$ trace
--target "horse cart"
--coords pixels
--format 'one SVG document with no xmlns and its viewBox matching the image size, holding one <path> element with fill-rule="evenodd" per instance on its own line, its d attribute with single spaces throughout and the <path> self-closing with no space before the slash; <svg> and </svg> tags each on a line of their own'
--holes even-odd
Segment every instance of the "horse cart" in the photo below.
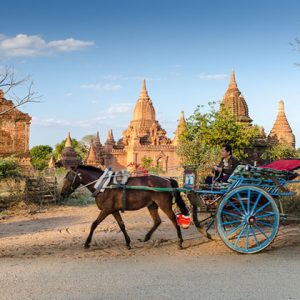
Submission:
<svg viewBox="0 0 300 300">
<path fill-rule="evenodd" d="M 108 215 L 112 214 L 118 223 L 124 235 L 127 246 L 130 250 L 130 239 L 127 233 L 120 213 L 129 210 L 136 210 L 147 207 L 154 222 L 153 226 L 146 235 L 144 241 L 148 241 L 161 222 L 158 212 L 158 207 L 169 217 L 176 229 L 178 238 L 178 245 L 181 249 L 183 241 L 181 232 L 172 207 L 173 196 L 183 216 L 189 213 L 180 195 L 181 192 L 185 193 L 190 202 L 192 210 L 193 222 L 199 231 L 211 239 L 215 239 L 217 233 L 222 241 L 232 250 L 242 253 L 256 253 L 269 246 L 276 236 L 280 225 L 280 221 L 285 219 L 282 202 L 283 198 L 294 195 L 294 192 L 287 189 L 287 185 L 300 181 L 295 179 L 300 175 L 294 171 L 300 168 L 300 160 L 281 160 L 264 167 L 257 167 L 242 165 L 237 167 L 226 183 L 214 182 L 210 185 L 201 186 L 197 184 L 196 171 L 190 167 L 185 167 L 183 187 L 179 188 L 177 181 L 171 178 L 167 179 L 154 175 L 130 176 L 119 171 L 115 173 L 108 169 L 104 171 L 98 168 L 87 166 L 78 166 L 75 170 L 70 170 L 65 177 L 61 195 L 68 196 L 80 186 L 86 187 L 92 192 L 100 211 L 99 215 L 92 225 L 84 247 L 89 248 L 94 230 Z"/>
<path fill-rule="evenodd" d="M 281 220 L 285 220 L 287 216 L 284 214 L 282 202 L 284 197 L 295 195 L 295 193 L 287 189 L 288 184 L 300 182 L 300 180 L 294 180 L 298 175 L 294 170 L 300 167 L 300 161 L 295 159 L 294 164 L 287 160 L 283 160 L 266 167 L 238 166 L 229 179 L 227 183 L 215 183 L 210 186 L 202 188 L 196 185 L 196 172 L 190 168 L 186 168 L 184 176 L 184 188 L 192 207 L 193 221 L 196 227 L 210 239 L 214 239 L 216 231 L 223 242 L 231 249 L 237 252 L 244 253 L 256 253 L 268 247 L 276 237 Z"/>
</svg>

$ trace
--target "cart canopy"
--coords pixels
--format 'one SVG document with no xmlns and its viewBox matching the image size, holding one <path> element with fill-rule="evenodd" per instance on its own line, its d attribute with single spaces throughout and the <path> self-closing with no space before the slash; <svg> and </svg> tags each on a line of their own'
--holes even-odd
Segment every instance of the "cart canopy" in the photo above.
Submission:
<svg viewBox="0 0 300 300">
<path fill-rule="evenodd" d="M 299 169 L 300 169 L 300 159 L 280 159 L 282 160 L 277 160 L 273 162 L 263 166 L 259 166 L 262 168 L 268 168 L 281 171 L 293 171 Z"/>
</svg>

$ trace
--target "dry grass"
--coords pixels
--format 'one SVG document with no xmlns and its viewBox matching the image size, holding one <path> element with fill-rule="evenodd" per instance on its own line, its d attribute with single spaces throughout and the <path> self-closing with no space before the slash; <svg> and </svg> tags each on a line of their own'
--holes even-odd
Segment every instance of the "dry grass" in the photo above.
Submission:
<svg viewBox="0 0 300 300">
<path fill-rule="evenodd" d="M 295 183 L 297 184 L 292 184 L 288 186 L 288 189 L 295 192 L 296 193 L 294 196 L 288 197 L 284 197 L 282 200 L 284 211 L 286 213 L 289 215 L 294 216 L 300 216 L 300 183 Z"/>
</svg>

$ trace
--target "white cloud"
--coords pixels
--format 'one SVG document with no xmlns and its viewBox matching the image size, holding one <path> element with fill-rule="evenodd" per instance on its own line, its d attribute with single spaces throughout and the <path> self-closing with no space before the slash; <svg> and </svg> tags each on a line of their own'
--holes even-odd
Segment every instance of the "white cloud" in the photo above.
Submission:
<svg viewBox="0 0 300 300">
<path fill-rule="evenodd" d="M 106 75 L 102 77 L 104 78 L 102 79 L 107 80 L 115 81 L 118 80 L 127 80 L 131 78 L 121 75 Z"/>
<path fill-rule="evenodd" d="M 103 80 L 112 81 L 118 81 L 131 80 L 135 80 L 142 81 L 144 78 L 147 81 L 161 80 L 161 78 L 154 78 L 150 76 L 143 75 L 143 76 L 138 75 L 134 76 L 127 76 L 116 74 L 108 74 L 110 75 L 105 75 L 101 78 L 103 78 Z"/>
<path fill-rule="evenodd" d="M 227 78 L 229 76 L 226 74 L 210 74 L 202 73 L 196 76 L 198 77 L 198 78 L 202 80 L 222 80 Z"/>
<path fill-rule="evenodd" d="M 102 83 L 98 82 L 99 83 L 85 84 L 81 85 L 80 88 L 85 89 L 92 89 L 100 91 L 116 91 L 121 89 L 122 88 L 121 85 L 117 84 Z"/>
<path fill-rule="evenodd" d="M 78 120 L 71 120 L 59 119 L 51 118 L 41 119 L 37 117 L 33 117 L 32 120 L 32 124 L 33 126 L 37 125 L 38 126 L 49 127 L 56 126 L 60 127 L 64 127 L 68 126 L 69 127 L 73 127 L 86 128 L 91 127 L 92 123 L 88 121 Z"/>
<path fill-rule="evenodd" d="M 47 42 L 38 35 L 33 35 L 19 34 L 14 37 L 7 37 L 3 35 L 0 35 L 0 56 L 5 57 L 25 57 L 42 56 L 54 54 L 59 53 L 64 53 L 76 51 L 92 46 L 94 43 L 93 41 L 89 41 L 77 40 L 73 38 L 70 38 L 62 40 L 55 40 Z"/>
<path fill-rule="evenodd" d="M 99 125 L 99 123 L 105 123 L 105 121 L 113 120 L 114 119 L 121 114 L 125 114 L 132 110 L 133 104 L 131 103 L 117 103 L 119 104 L 114 104 L 110 106 L 104 110 L 99 112 L 97 117 L 91 118 L 87 120 L 74 120 L 64 119 L 48 118 L 42 119 L 38 117 L 33 116 L 32 121 L 32 126 L 53 127 L 58 127 L 81 128 L 91 128 L 96 125 Z"/>
<path fill-rule="evenodd" d="M 127 113 L 132 110 L 133 106 L 133 104 L 131 103 L 120 103 L 118 104 L 114 104 L 107 108 L 106 113 L 109 114 L 118 114 Z"/>
</svg>

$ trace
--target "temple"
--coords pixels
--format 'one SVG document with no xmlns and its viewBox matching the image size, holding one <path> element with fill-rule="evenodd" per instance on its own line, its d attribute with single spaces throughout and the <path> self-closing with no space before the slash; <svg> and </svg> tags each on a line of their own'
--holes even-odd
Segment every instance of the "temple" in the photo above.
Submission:
<svg viewBox="0 0 300 300">
<path fill-rule="evenodd" d="M 174 139 L 168 138 L 166 130 L 164 130 L 156 119 L 156 113 L 152 101 L 149 96 L 146 86 L 146 81 L 143 79 L 140 95 L 136 103 L 131 120 L 126 130 L 123 131 L 122 138 L 116 142 L 113 135 L 113 131 L 109 129 L 106 142 L 102 145 L 99 138 L 98 132 L 95 139 L 91 143 L 88 156 L 85 162 L 87 164 L 99 167 L 106 167 L 111 166 L 113 170 L 125 168 L 132 163 L 139 165 L 144 157 L 152 159 L 153 166 L 158 166 L 169 176 L 177 174 L 180 167 L 180 160 L 176 152 L 179 136 L 183 131 L 185 127 L 185 121 L 183 111 L 181 114 L 177 130 L 176 130 Z"/>
<path fill-rule="evenodd" d="M 159 166 L 166 176 L 176 176 L 181 172 L 180 159 L 176 152 L 179 142 L 179 138 L 186 128 L 186 123 L 183 110 L 181 113 L 177 128 L 173 139 L 169 138 L 166 131 L 162 127 L 156 118 L 156 112 L 146 87 L 146 81 L 143 79 L 141 91 L 133 111 L 132 119 L 127 128 L 123 131 L 122 138 L 116 141 L 112 130 L 108 131 L 106 141 L 102 144 L 100 140 L 98 131 L 95 137 L 91 142 L 85 164 L 103 168 L 110 167 L 114 170 L 126 168 L 131 164 L 137 165 L 141 163 L 144 157 L 152 159 L 153 166 Z M 249 111 L 248 106 L 237 85 L 234 71 L 232 71 L 229 85 L 222 101 L 222 106 L 236 117 L 238 121 L 252 127 L 252 120 L 249 115 Z M 277 118 L 269 137 L 276 138 L 281 142 L 286 143 L 292 147 L 295 147 L 295 138 L 293 134 L 284 112 L 283 101 L 279 103 L 279 110 Z M 250 149 L 249 161 L 255 161 L 260 162 L 260 158 L 266 149 L 268 143 L 268 139 L 263 127 L 260 127 L 260 136 L 255 140 L 254 149 Z M 70 137 L 68 137 L 63 155 L 63 157 L 68 156 L 69 165 L 76 163 L 78 160 L 75 155 L 75 151 L 70 151 Z"/>
<path fill-rule="evenodd" d="M 223 98 L 222 103 L 222 104 L 226 110 L 233 114 L 237 119 L 240 122 L 251 124 L 252 120 L 249 116 L 248 106 L 243 96 L 238 88 L 235 77 L 235 75 L 234 71 L 232 71 L 229 85 L 227 90 Z"/>
<path fill-rule="evenodd" d="M 291 128 L 284 111 L 284 104 L 283 100 L 279 100 L 279 105 L 277 117 L 269 136 L 272 139 L 278 140 L 277 141 L 288 145 L 294 148 L 295 148 L 295 137 L 293 133 Z"/>
<path fill-rule="evenodd" d="M 80 163 L 81 165 L 81 160 L 77 154 L 72 146 L 72 142 L 70 134 L 70 132 L 68 132 L 68 135 L 66 141 L 65 146 L 61 154 L 60 160 L 62 164 L 66 169 L 70 169 L 79 165 Z"/>
<path fill-rule="evenodd" d="M 4 158 L 13 155 L 18 161 L 23 169 L 27 171 L 31 170 L 31 157 L 29 151 L 29 132 L 30 128 L 31 118 L 28 114 L 22 112 L 14 107 L 14 105 L 12 101 L 5 99 L 4 92 L 0 89 L 0 158 Z"/>
</svg>

